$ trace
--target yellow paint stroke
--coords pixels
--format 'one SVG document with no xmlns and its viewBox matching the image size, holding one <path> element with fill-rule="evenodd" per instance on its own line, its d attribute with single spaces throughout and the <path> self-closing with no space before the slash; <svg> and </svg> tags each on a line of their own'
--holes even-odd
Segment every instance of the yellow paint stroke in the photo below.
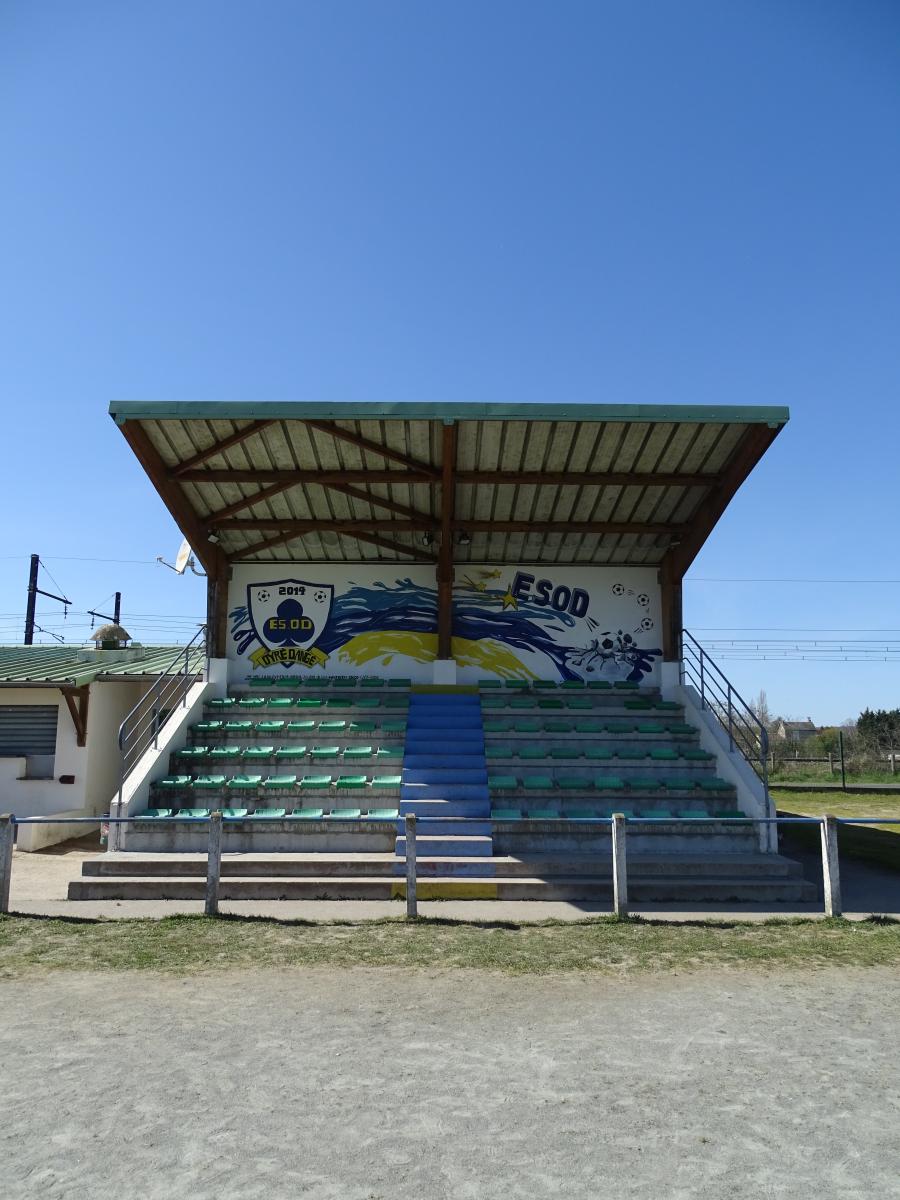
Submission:
<svg viewBox="0 0 900 1200">
<path fill-rule="evenodd" d="M 382 666 L 390 665 L 396 656 L 405 657 L 421 663 L 431 663 L 437 658 L 437 635 L 408 631 L 371 631 L 354 637 L 336 652 L 338 662 L 359 666 L 379 661 Z M 454 637 L 452 641 L 451 654 L 459 666 L 475 667 L 488 674 L 503 678 L 529 679 L 537 678 L 508 647 L 492 639 L 476 640 Z"/>
</svg>

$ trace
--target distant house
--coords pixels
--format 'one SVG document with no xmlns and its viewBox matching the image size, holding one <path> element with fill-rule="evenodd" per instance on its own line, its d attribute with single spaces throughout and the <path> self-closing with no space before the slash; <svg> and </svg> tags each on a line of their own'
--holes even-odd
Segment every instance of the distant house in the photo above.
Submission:
<svg viewBox="0 0 900 1200">
<path fill-rule="evenodd" d="M 779 719 L 776 723 L 774 729 L 774 736 L 776 740 L 784 742 L 801 743 L 816 735 L 818 730 L 814 723 L 809 719 L 798 721 Z"/>
</svg>

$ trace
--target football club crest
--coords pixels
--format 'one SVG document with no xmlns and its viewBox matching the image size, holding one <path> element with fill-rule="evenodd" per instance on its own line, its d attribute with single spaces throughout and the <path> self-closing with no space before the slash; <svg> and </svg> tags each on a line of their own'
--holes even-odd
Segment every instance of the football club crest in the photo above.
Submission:
<svg viewBox="0 0 900 1200">
<path fill-rule="evenodd" d="M 294 664 L 310 667 L 323 665 L 328 656 L 314 645 L 325 629 L 333 602 L 334 587 L 292 579 L 251 584 L 247 588 L 247 613 L 253 631 L 262 647 L 248 656 L 255 667 L 267 667 L 280 664 L 289 669 Z"/>
</svg>

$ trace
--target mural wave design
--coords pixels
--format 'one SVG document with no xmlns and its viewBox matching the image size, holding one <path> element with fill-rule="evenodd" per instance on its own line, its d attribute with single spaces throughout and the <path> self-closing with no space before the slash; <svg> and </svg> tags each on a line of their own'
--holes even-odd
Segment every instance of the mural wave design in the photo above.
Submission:
<svg viewBox="0 0 900 1200">
<path fill-rule="evenodd" d="M 519 650 L 546 655 L 554 664 L 561 679 L 598 677 L 607 672 L 639 682 L 652 668 L 653 658 L 661 654 L 660 648 L 640 648 L 630 634 L 611 630 L 589 639 L 586 645 L 573 647 L 557 643 L 552 634 L 567 632 L 576 625 L 576 618 L 520 599 L 516 608 L 501 608 L 502 589 L 454 596 L 453 633 L 462 646 L 487 640 Z M 413 634 L 407 643 L 417 661 L 430 650 L 429 640 L 416 635 L 435 635 L 437 620 L 437 589 L 415 584 L 408 578 L 398 578 L 394 584 L 354 585 L 335 598 L 326 627 L 315 645 L 328 655 L 355 642 L 347 657 L 361 663 L 364 646 L 366 655 L 378 658 L 376 633 Z M 243 654 L 255 639 L 245 606 L 231 610 L 232 634 L 239 654 Z M 504 660 L 502 674 L 532 672 L 510 654 Z M 385 647 L 387 654 L 402 652 L 396 639 L 388 638 Z"/>
</svg>

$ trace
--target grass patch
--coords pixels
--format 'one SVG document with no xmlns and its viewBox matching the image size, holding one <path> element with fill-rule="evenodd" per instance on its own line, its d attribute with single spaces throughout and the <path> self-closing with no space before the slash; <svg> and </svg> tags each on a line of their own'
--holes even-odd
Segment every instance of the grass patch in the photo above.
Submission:
<svg viewBox="0 0 900 1200">
<path fill-rule="evenodd" d="M 876 818 L 900 820 L 900 794 L 893 796 L 882 794 L 858 794 L 826 791 L 797 793 L 793 792 L 779 792 L 777 786 L 772 786 L 771 793 L 779 810 L 787 810 L 799 815 L 820 816 L 826 813 L 848 818 Z M 900 833 L 900 826 L 886 827 Z"/>
<path fill-rule="evenodd" d="M 900 965 L 900 925 L 880 918 L 862 922 L 790 919 L 763 922 L 695 922 L 675 924 L 645 919 L 622 921 L 609 917 L 574 923 L 551 921 L 518 925 L 513 922 L 468 922 L 428 918 L 409 923 L 397 917 L 360 923 L 279 921 L 268 918 L 177 916 L 167 918 L 103 921 L 12 916 L 0 917 L 0 978 L 64 970 L 152 971 L 183 975 L 234 969 L 323 966 L 479 969 L 514 974 L 543 974 L 584 971 L 617 974 L 695 970 L 713 967 L 799 967 Z"/>
</svg>

